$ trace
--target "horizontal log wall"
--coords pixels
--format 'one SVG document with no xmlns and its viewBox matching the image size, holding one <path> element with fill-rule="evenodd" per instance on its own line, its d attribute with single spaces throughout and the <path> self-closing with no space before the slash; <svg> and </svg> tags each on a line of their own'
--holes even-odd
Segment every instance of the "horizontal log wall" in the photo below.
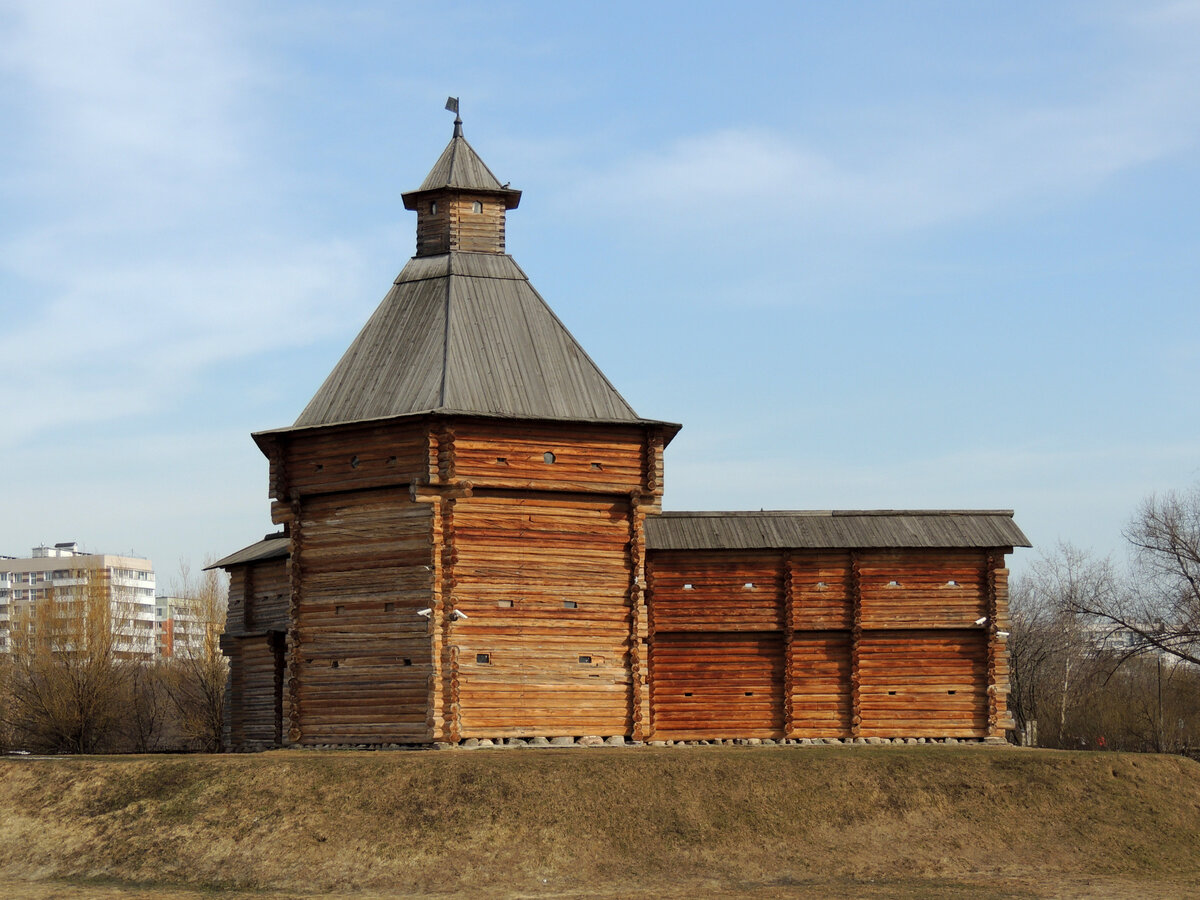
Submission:
<svg viewBox="0 0 1200 900">
<path fill-rule="evenodd" d="M 473 497 L 455 502 L 451 533 L 447 537 L 453 548 L 453 608 L 468 617 L 448 623 L 454 660 L 452 692 L 458 705 L 460 737 L 627 735 L 631 727 L 631 682 L 629 666 L 630 510 L 628 501 L 602 497 L 476 491 Z"/>
<path fill-rule="evenodd" d="M 230 744 L 235 750 L 249 745 L 274 746 L 279 738 L 278 704 L 279 674 L 270 637 L 263 634 L 234 639 L 229 650 L 232 695 L 241 701 L 231 705 L 230 726 Z"/>
<path fill-rule="evenodd" d="M 454 471 L 456 477 L 468 481 L 478 488 L 492 487 L 575 492 L 624 493 L 643 489 L 646 465 L 644 461 L 643 432 L 639 429 L 605 429 L 582 426 L 567 428 L 559 426 L 530 424 L 515 430 L 512 424 L 480 421 L 457 425 L 454 431 Z"/>
<path fill-rule="evenodd" d="M 271 630 L 286 631 L 288 627 L 289 585 L 286 559 L 280 558 L 251 564 L 245 567 L 244 588 L 248 591 L 244 600 L 244 622 L 246 631 L 251 632 Z"/>
<path fill-rule="evenodd" d="M 861 725 L 859 734 L 864 737 L 982 737 L 987 736 L 986 629 L 978 628 L 969 631 L 881 630 L 865 634 L 859 662 Z"/>
<path fill-rule="evenodd" d="M 235 566 L 228 569 L 229 580 L 227 598 L 225 635 L 240 635 L 245 633 L 245 599 L 247 579 L 245 566 Z"/>
<path fill-rule="evenodd" d="M 648 559 L 653 733 L 662 738 L 725 737 L 731 719 L 742 729 L 737 736 L 796 737 L 982 737 L 999 735 L 1010 725 L 1006 703 L 1008 669 L 1002 640 L 996 633 L 1007 628 L 1006 570 L 990 568 L 1003 555 L 961 550 L 843 551 L 742 552 L 728 551 L 651 551 Z M 766 685 L 774 695 L 765 703 L 758 690 Z"/>
<path fill-rule="evenodd" d="M 987 575 L 983 551 L 943 551 L 913 550 L 863 553 L 859 557 L 862 628 L 969 628 L 987 612 Z"/>
<path fill-rule="evenodd" d="M 684 739 L 782 736 L 784 727 L 783 680 L 783 633 L 711 632 L 656 633 L 650 652 L 652 710 L 655 738 Z"/>
<path fill-rule="evenodd" d="M 403 485 L 416 481 L 437 480 L 436 450 L 431 451 L 429 424 L 415 422 L 400 425 L 348 426 L 293 436 L 283 441 L 277 455 L 272 461 L 272 498 L 287 501 L 293 494 L 307 496 L 333 492 Z"/>
<path fill-rule="evenodd" d="M 431 514 L 428 505 L 412 502 L 408 490 L 382 490 L 308 499 L 303 503 L 294 539 L 293 568 L 300 572 L 292 643 L 295 719 L 291 724 L 301 743 L 402 743 L 428 741 L 427 707 L 432 666 L 429 620 L 416 614 L 430 603 L 432 577 Z"/>
<path fill-rule="evenodd" d="M 506 211 L 504 201 L 494 195 L 478 194 L 450 194 L 445 201 L 448 206 L 449 218 L 448 227 L 449 249 L 472 252 L 504 253 L 505 246 Z M 476 201 L 481 205 L 481 212 L 473 211 Z"/>
</svg>

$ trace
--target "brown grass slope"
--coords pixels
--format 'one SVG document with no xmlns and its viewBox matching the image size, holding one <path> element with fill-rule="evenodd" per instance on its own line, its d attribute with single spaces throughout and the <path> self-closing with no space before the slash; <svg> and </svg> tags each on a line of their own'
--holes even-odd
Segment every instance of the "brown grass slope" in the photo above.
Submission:
<svg viewBox="0 0 1200 900">
<path fill-rule="evenodd" d="M 975 747 L 815 747 L 356 753 L 278 752 L 252 756 L 7 759 L 0 762 L 0 880 L 100 879 L 122 883 L 297 891 L 467 892 L 493 885 L 530 892 L 612 890 L 631 879 L 643 884 L 790 885 L 841 879 L 970 878 L 1121 876 L 1179 884 L 1200 883 L 1200 764 L 1180 758 L 1107 753 L 1090 754 Z"/>
</svg>

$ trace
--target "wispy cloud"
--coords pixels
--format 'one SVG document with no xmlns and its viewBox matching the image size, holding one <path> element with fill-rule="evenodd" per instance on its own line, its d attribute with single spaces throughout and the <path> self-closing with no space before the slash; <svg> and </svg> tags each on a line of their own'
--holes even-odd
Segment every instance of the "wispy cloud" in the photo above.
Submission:
<svg viewBox="0 0 1200 900">
<path fill-rule="evenodd" d="M 1196 147 L 1200 139 L 1200 15 L 1196 2 L 1149 7 L 1106 24 L 1127 43 L 1120 59 L 1095 59 L 1088 82 L 1071 86 L 1072 99 L 1029 97 L 959 110 L 958 118 L 930 117 L 915 100 L 907 116 L 901 108 L 858 121 L 858 134 L 837 137 L 854 144 L 869 134 L 874 150 L 858 162 L 847 157 L 845 143 L 835 150 L 809 139 L 775 131 L 735 128 L 693 135 L 626 159 L 605 170 L 577 180 L 582 187 L 567 202 L 579 208 L 606 210 L 637 228 L 639 221 L 669 221 L 685 235 L 717 228 L 728 235 L 730 226 L 748 222 L 784 224 L 794 231 L 839 229 L 875 233 L 933 226 L 1089 191 L 1116 175 Z"/>
<path fill-rule="evenodd" d="M 59 424 L 148 411 L 167 405 L 181 386 L 228 359 L 310 341 L 330 325 L 328 302 L 338 286 L 353 286 L 362 265 L 356 250 L 346 243 L 289 232 L 266 217 L 279 206 L 261 134 L 246 100 L 271 74 L 239 50 L 238 21 L 217 4 L 118 0 L 103 4 L 37 0 L 14 4 L 0 38 L 0 67 L 17 90 L 6 101 L 17 124 L 5 153 L 9 175 L 2 188 L 13 216 L 0 229 L 0 276 L 21 285 L 22 309 L 11 309 L 11 298 L 0 298 L 11 324 L 0 338 L 0 381 L 18 385 L 33 376 L 38 389 L 15 394 L 4 442 L 16 442 Z"/>
</svg>

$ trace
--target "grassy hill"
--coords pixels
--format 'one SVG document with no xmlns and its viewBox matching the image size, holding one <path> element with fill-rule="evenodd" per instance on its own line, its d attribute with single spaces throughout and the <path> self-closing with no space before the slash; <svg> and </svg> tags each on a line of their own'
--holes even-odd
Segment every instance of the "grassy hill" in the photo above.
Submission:
<svg viewBox="0 0 1200 900">
<path fill-rule="evenodd" d="M 480 896 L 701 896 L 724 890 L 748 896 L 1177 896 L 1200 895 L 1200 764 L 1176 757 L 929 745 L 872 747 L 727 747 L 359 753 L 282 751 L 251 756 L 102 757 L 0 760 L 0 890 L 11 897 L 190 896 L 193 890 L 231 889 L 258 897 L 321 893 L 397 896 L 430 892 Z"/>
</svg>

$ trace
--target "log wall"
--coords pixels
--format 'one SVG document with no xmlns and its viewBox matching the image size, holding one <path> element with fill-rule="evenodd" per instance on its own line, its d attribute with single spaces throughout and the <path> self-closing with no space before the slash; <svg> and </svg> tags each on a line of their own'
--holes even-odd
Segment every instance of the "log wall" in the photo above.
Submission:
<svg viewBox="0 0 1200 900">
<path fill-rule="evenodd" d="M 222 638 L 222 647 L 230 664 L 227 744 L 234 748 L 278 746 L 287 727 L 283 706 L 284 650 L 289 594 L 286 559 L 267 560 L 231 567 L 225 634 Z"/>
<path fill-rule="evenodd" d="M 585 495 L 478 492 L 455 503 L 452 538 L 454 550 L 454 608 L 467 617 L 449 622 L 447 640 L 455 649 L 454 690 L 459 708 L 459 734 L 464 737 L 584 735 L 627 735 L 631 731 L 629 650 L 630 628 L 629 501 Z"/>
<path fill-rule="evenodd" d="M 238 736 L 253 741 L 279 725 L 292 743 L 420 743 L 473 737 L 623 735 L 636 738 L 799 737 L 996 737 L 1012 724 L 1007 709 L 1007 572 L 1002 568 L 1005 550 L 867 550 L 647 551 L 643 521 L 661 507 L 663 434 L 656 428 L 432 418 L 384 425 L 331 428 L 267 442 L 277 518 L 290 524 L 292 556 L 231 573 L 230 640 Z M 233 635 L 260 636 L 288 627 L 288 659 L 282 704 L 266 702 L 269 640 L 238 644 Z"/>
<path fill-rule="evenodd" d="M 301 743 L 409 743 L 430 741 L 427 713 L 432 667 L 429 621 L 417 612 L 428 604 L 431 590 L 431 519 L 429 506 L 412 501 L 407 490 L 383 490 L 316 497 L 302 502 L 293 538 L 293 619 L 291 645 L 292 740 Z"/>
<path fill-rule="evenodd" d="M 1012 724 L 1007 711 L 1008 669 L 1001 632 L 1007 629 L 1007 594 L 1002 552 L 978 550 L 796 551 L 745 553 L 730 551 L 651 551 L 648 558 L 650 675 L 654 737 L 671 739 L 739 737 L 998 737 Z"/>
</svg>

